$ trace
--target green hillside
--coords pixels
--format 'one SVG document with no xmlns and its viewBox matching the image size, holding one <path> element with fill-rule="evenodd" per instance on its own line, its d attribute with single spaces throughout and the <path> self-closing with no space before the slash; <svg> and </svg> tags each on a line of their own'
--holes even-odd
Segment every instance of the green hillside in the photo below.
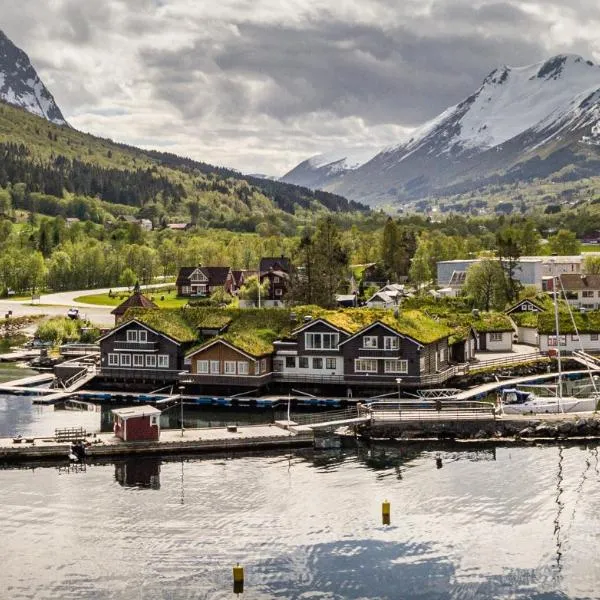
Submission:
<svg viewBox="0 0 600 600">
<path fill-rule="evenodd" d="M 359 214 L 368 211 L 363 205 L 326 192 L 316 192 L 296 186 L 242 175 L 236 172 L 168 154 L 138 149 L 79 132 L 71 128 L 56 126 L 23 110 L 1 103 L 0 108 L 0 187 L 12 190 L 13 208 L 54 216 L 73 216 L 101 222 L 121 214 L 129 214 L 149 218 L 157 225 L 179 220 L 190 221 L 202 227 L 214 227 L 242 231 L 257 231 L 266 229 L 270 232 L 294 233 L 298 225 L 313 221 L 315 213 L 332 211 L 339 213 Z"/>
</svg>

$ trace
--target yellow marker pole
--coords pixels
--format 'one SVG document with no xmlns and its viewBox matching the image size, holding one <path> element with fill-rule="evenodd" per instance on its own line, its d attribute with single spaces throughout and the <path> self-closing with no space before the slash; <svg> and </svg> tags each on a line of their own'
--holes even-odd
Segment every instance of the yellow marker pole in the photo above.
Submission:
<svg viewBox="0 0 600 600">
<path fill-rule="evenodd" d="M 243 593 L 244 585 L 244 570 L 242 566 L 241 567 L 238 562 L 237 565 L 233 567 L 233 590 L 235 594 Z"/>
<path fill-rule="evenodd" d="M 389 501 L 385 500 L 382 504 L 382 523 L 385 525 L 389 525 L 391 521 L 391 506 Z"/>
</svg>

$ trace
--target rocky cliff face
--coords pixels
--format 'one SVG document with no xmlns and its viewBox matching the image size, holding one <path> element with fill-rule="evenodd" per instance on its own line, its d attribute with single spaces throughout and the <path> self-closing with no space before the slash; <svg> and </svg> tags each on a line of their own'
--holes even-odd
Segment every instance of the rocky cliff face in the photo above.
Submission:
<svg viewBox="0 0 600 600">
<path fill-rule="evenodd" d="M 465 192 L 483 185 L 544 177 L 584 177 L 600 172 L 600 67 L 575 55 L 559 55 L 541 63 L 517 68 L 505 66 L 495 70 L 487 76 L 477 91 L 413 132 L 410 138 L 380 152 L 351 169 L 317 160 L 307 160 L 283 177 L 284 181 L 307 185 L 317 181 L 318 187 L 368 202 L 372 205 L 399 202 L 435 194 Z"/>
<path fill-rule="evenodd" d="M 53 97 L 38 76 L 26 53 L 13 44 L 11 40 L 0 30 L 0 100 L 19 107 L 59 125 L 67 125 L 66 121 L 63 116 Z"/>
</svg>

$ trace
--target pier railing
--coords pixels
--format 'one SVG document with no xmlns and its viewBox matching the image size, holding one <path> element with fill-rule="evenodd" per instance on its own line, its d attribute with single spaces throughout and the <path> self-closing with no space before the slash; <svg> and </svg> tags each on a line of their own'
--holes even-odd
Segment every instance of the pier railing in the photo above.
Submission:
<svg viewBox="0 0 600 600">
<path fill-rule="evenodd" d="M 437 402 L 422 401 L 416 402 L 402 401 L 400 402 L 378 402 L 359 408 L 359 415 L 370 414 L 372 424 L 408 421 L 460 421 L 483 420 L 495 420 L 495 412 L 492 404 L 481 402 L 443 401 Z"/>
</svg>

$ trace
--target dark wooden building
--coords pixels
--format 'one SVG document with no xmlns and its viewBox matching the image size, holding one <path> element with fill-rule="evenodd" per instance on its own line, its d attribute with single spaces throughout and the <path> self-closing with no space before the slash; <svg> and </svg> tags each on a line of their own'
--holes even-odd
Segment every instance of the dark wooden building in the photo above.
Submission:
<svg viewBox="0 0 600 600">
<path fill-rule="evenodd" d="M 218 289 L 222 288 L 230 294 L 234 292 L 235 284 L 233 273 L 230 267 L 222 266 L 198 266 L 196 267 L 184 267 L 180 268 L 176 282 L 177 291 L 179 296 L 188 297 L 200 297 L 209 296 Z"/>
<path fill-rule="evenodd" d="M 110 312 L 115 316 L 115 325 L 118 325 L 122 321 L 124 316 L 128 309 L 133 308 L 158 309 L 157 305 L 141 293 L 140 284 L 136 282 L 134 289 L 133 294 L 122 303 Z"/>
</svg>

